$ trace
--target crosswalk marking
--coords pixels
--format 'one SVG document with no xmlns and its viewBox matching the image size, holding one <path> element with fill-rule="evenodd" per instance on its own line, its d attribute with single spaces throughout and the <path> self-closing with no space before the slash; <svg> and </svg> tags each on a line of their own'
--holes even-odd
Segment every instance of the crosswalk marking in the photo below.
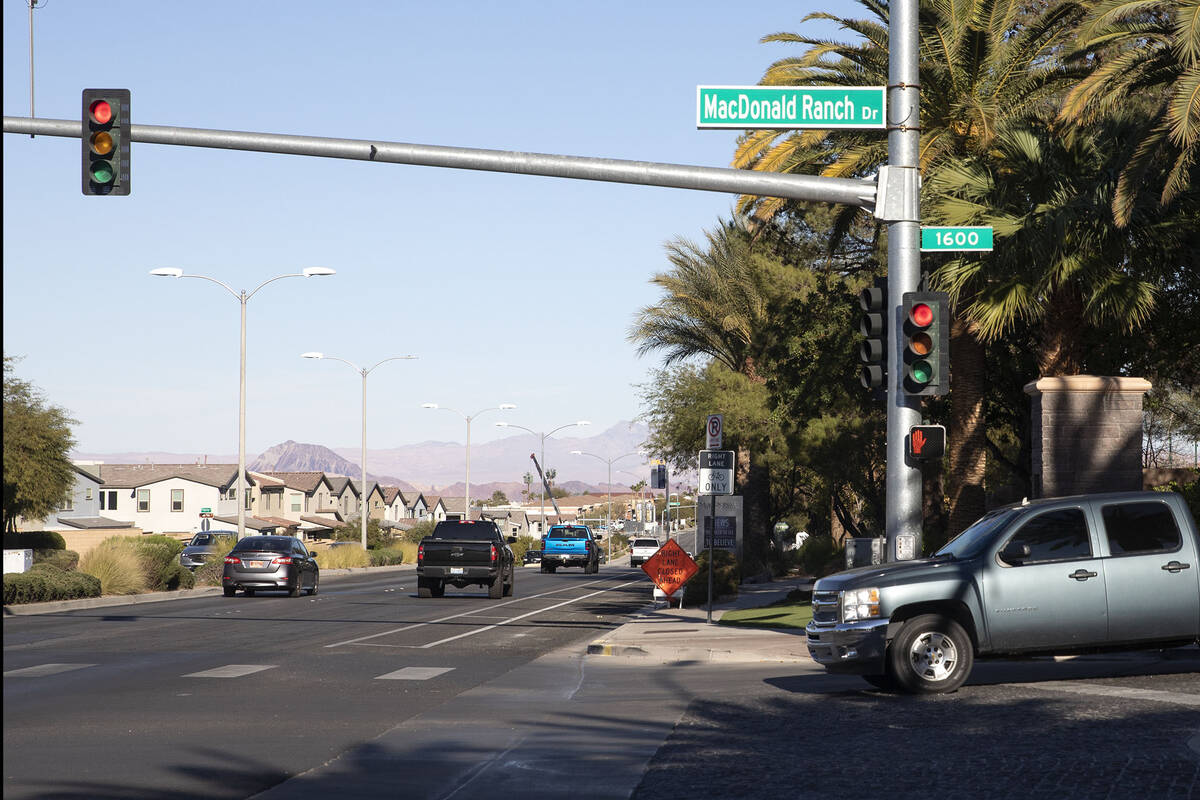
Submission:
<svg viewBox="0 0 1200 800">
<path fill-rule="evenodd" d="M 3 677 L 42 677 L 94 666 L 96 664 L 84 663 L 48 663 L 35 666 L 3 672 Z"/>
<path fill-rule="evenodd" d="M 454 668 L 428 667 L 406 667 L 383 675 L 377 676 L 376 680 L 427 680 L 451 671 Z"/>
<path fill-rule="evenodd" d="M 224 666 L 188 674 L 181 677 L 206 678 L 235 678 L 274 668 L 277 665 L 231 664 Z"/>
</svg>

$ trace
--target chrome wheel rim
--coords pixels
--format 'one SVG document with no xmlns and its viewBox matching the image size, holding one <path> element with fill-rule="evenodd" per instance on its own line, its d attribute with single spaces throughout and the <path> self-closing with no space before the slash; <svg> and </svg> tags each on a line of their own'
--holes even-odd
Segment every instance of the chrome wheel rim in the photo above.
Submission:
<svg viewBox="0 0 1200 800">
<path fill-rule="evenodd" d="M 951 638 L 939 632 L 931 631 L 922 634 L 915 639 L 910 649 L 909 657 L 912 667 L 918 676 L 927 681 L 936 682 L 948 679 L 957 669 L 959 660 L 956 646 Z"/>
</svg>

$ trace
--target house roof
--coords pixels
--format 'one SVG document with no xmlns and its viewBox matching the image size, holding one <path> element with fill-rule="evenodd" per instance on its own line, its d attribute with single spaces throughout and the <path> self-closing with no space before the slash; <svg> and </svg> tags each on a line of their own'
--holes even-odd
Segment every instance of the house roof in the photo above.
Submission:
<svg viewBox="0 0 1200 800">
<path fill-rule="evenodd" d="M 302 515 L 300 518 L 302 522 L 308 523 L 313 525 L 317 525 L 331 529 L 341 526 L 343 522 L 338 518 L 334 518 L 306 515 Z"/>
<path fill-rule="evenodd" d="M 337 496 L 341 496 L 344 492 L 348 485 L 352 492 L 358 497 L 359 491 L 350 478 L 346 476 L 342 476 L 326 475 L 325 478 L 331 488 L 332 493 Z"/>
<path fill-rule="evenodd" d="M 330 482 L 323 472 L 303 471 L 293 472 L 271 471 L 260 473 L 271 478 L 281 481 L 288 488 L 297 489 L 309 494 L 315 492 L 321 482 Z"/>
<path fill-rule="evenodd" d="M 280 527 L 278 523 L 257 517 L 245 517 L 245 527 L 254 531 L 273 530 Z M 216 516 L 216 520 L 236 527 L 238 521 L 236 516 Z"/>
<path fill-rule="evenodd" d="M 222 489 L 227 488 L 235 482 L 237 473 L 237 464 L 169 464 L 165 465 L 145 464 L 102 464 L 95 466 L 99 473 L 99 477 L 107 488 L 134 488 L 174 478 L 179 478 Z M 253 477 L 247 472 L 247 480 L 253 484 Z"/>
<path fill-rule="evenodd" d="M 444 496 L 439 499 L 447 513 L 464 513 L 466 506 L 466 497 L 446 497 Z"/>
<path fill-rule="evenodd" d="M 382 494 L 382 488 L 376 481 L 368 480 L 367 483 L 367 496 L 377 491 L 378 491 Z M 352 479 L 351 484 L 355 489 L 355 490 L 361 497 L 361 480 L 357 481 Z"/>
<path fill-rule="evenodd" d="M 76 472 L 101 484 L 105 483 L 100 477 L 98 473 L 98 467 L 89 465 L 90 469 L 80 465 L 72 463 L 72 467 Z"/>
<path fill-rule="evenodd" d="M 66 525 L 74 528 L 87 529 L 130 528 L 134 526 L 132 522 L 120 521 L 102 517 L 57 517 L 58 524 Z"/>
<path fill-rule="evenodd" d="M 385 505 L 391 505 L 398 497 L 402 504 L 407 505 L 407 500 L 404 495 L 402 490 L 398 487 L 383 487 L 383 497 Z"/>
</svg>

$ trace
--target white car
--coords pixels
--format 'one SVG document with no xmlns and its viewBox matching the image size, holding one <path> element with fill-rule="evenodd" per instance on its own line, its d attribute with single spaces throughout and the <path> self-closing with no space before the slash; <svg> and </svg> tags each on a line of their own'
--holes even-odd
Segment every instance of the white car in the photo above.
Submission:
<svg viewBox="0 0 1200 800">
<path fill-rule="evenodd" d="M 656 538 L 646 537 L 639 537 L 632 540 L 630 544 L 630 565 L 636 567 L 644 563 L 658 551 L 660 547 L 660 543 Z"/>
</svg>

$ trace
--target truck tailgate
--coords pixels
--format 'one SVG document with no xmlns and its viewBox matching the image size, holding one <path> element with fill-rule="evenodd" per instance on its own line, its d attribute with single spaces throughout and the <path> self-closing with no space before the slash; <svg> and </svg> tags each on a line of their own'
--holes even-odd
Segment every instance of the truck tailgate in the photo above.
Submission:
<svg viewBox="0 0 1200 800">
<path fill-rule="evenodd" d="M 423 542 L 424 550 L 423 563 L 428 566 L 448 566 L 452 567 L 469 566 L 490 566 L 492 562 L 492 543 L 487 541 L 439 540 L 428 539 Z"/>
</svg>

